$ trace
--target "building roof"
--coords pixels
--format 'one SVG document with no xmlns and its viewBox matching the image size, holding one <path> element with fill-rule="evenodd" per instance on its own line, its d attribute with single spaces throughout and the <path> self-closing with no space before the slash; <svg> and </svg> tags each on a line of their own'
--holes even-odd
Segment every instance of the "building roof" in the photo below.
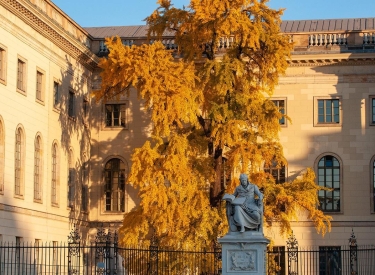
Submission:
<svg viewBox="0 0 375 275">
<path fill-rule="evenodd" d="M 362 31 L 375 30 L 375 18 L 354 18 L 350 19 L 331 19 L 309 20 L 288 20 L 282 21 L 281 26 L 281 32 L 286 33 L 311 32 L 324 32 L 353 31 Z"/>
<path fill-rule="evenodd" d="M 147 37 L 147 32 L 148 26 L 144 25 L 139 25 L 135 26 L 123 26 L 101 27 L 91 27 L 83 28 L 95 39 L 100 39 L 100 38 L 116 36 L 117 35 L 123 38 L 136 38 Z M 164 36 L 174 36 L 173 32 L 166 31 L 165 33 L 164 31 Z"/>
<path fill-rule="evenodd" d="M 375 30 L 375 18 L 354 18 L 350 19 L 329 19 L 307 20 L 286 20 L 281 22 L 281 33 L 293 33 L 316 32 L 327 32 L 350 31 L 362 31 Z M 83 28 L 95 39 L 100 39 L 106 37 L 119 36 L 123 38 L 136 38 L 147 37 L 147 25 L 138 25 L 136 26 L 123 26 L 101 27 L 91 27 Z M 163 36 L 173 36 L 173 32 L 166 31 Z"/>
</svg>

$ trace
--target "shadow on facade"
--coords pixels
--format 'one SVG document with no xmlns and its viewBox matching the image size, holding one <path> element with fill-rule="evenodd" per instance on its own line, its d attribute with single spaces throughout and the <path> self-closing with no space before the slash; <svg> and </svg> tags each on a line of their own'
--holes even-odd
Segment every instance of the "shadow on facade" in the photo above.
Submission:
<svg viewBox="0 0 375 275">
<path fill-rule="evenodd" d="M 142 146 L 144 142 L 149 136 L 150 119 L 148 113 L 143 111 L 142 101 L 138 100 L 136 94 L 131 94 L 129 98 L 123 97 L 119 100 L 127 102 L 127 127 L 123 129 L 106 129 L 105 124 L 105 111 L 103 102 L 96 102 L 90 93 L 92 89 L 99 88 L 94 86 L 90 78 L 86 81 L 81 77 L 82 71 L 78 68 L 74 68 L 66 57 L 67 70 L 61 72 L 62 86 L 60 111 L 58 121 L 61 128 L 61 135 L 60 140 L 63 153 L 61 159 L 67 163 L 67 182 L 60 182 L 60 188 L 66 186 L 67 191 L 66 195 L 62 193 L 60 200 L 72 200 L 69 215 L 70 229 L 77 224 L 84 240 L 89 240 L 90 230 L 102 227 L 110 228 L 114 230 L 121 226 L 124 212 L 113 213 L 105 211 L 104 176 L 104 165 L 110 158 L 119 158 L 124 161 L 127 167 L 126 178 L 128 177 L 131 164 L 131 156 L 133 148 Z M 125 212 L 129 212 L 134 203 L 138 203 L 137 191 L 126 182 Z M 69 156 L 72 152 L 74 156 L 74 163 L 69 163 Z M 74 100 L 74 113 L 70 108 Z M 72 183 L 72 178 L 74 182 L 73 187 L 69 187 Z"/>
</svg>

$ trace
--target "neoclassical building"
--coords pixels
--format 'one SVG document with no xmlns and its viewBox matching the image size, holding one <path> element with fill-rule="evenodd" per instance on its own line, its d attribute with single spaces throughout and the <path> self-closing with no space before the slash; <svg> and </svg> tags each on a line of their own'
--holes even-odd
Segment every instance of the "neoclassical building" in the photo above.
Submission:
<svg viewBox="0 0 375 275">
<path fill-rule="evenodd" d="M 89 240 L 100 225 L 114 230 L 120 226 L 123 214 L 131 210 L 138 202 L 137 193 L 126 181 L 131 162 L 130 158 L 133 148 L 141 146 L 150 134 L 150 125 L 147 113 L 136 96 L 107 102 L 95 102 L 90 95 L 92 90 L 100 87 L 98 64 L 100 58 L 108 53 L 103 40 L 108 36 L 119 35 L 126 46 L 146 44 L 146 26 L 82 28 L 49 0 L 5 0 L 0 2 L 0 235 L 1 241 L 43 241 L 56 242 L 65 241 L 73 226 L 77 226 L 85 239 Z M 270 173 L 280 182 L 291 180 L 311 166 L 315 171 L 317 184 L 332 188 L 334 191 L 320 191 L 319 196 L 322 210 L 333 217 L 332 231 L 323 237 L 317 234 L 312 224 L 302 213 L 298 221 L 293 222 L 294 233 L 300 245 L 335 246 L 346 245 L 352 231 L 356 234 L 359 244 L 374 244 L 375 219 L 375 18 L 283 21 L 281 30 L 295 45 L 286 74 L 282 76 L 272 99 L 293 121 L 281 120 L 281 139 L 289 166 L 281 169 L 270 169 Z M 266 230 L 267 235 L 273 238 L 278 246 L 286 245 L 275 226 Z M 166 33 L 163 42 L 171 51 L 176 48 L 172 33 Z M 218 47 L 225 47 L 227 41 L 223 40 Z"/>
</svg>

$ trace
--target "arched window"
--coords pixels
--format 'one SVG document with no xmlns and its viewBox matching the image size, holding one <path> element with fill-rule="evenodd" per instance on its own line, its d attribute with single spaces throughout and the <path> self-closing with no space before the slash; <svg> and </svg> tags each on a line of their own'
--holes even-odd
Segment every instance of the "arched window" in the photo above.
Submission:
<svg viewBox="0 0 375 275">
<path fill-rule="evenodd" d="M 58 147 L 56 143 L 53 143 L 52 148 L 52 165 L 51 190 L 51 201 L 52 205 L 57 206 L 58 206 L 58 199 L 59 181 L 59 176 L 58 178 L 59 170 L 59 164 Z"/>
<path fill-rule="evenodd" d="M 42 199 L 42 153 L 41 138 L 39 135 L 35 138 L 34 151 L 34 200 L 39 201 L 43 200 Z"/>
<path fill-rule="evenodd" d="M 333 189 L 331 190 L 320 190 L 318 195 L 320 204 L 320 208 L 322 211 L 333 212 L 340 212 L 340 171 L 340 164 L 339 160 L 335 157 L 331 155 L 326 155 L 319 160 L 318 165 L 318 185 L 325 187 Z"/>
<path fill-rule="evenodd" d="M 105 211 L 125 212 L 125 189 L 126 173 L 127 173 L 125 164 L 122 160 L 117 158 L 113 158 L 106 163 L 104 172 L 105 176 L 105 184 L 104 188 L 105 198 Z"/>
<path fill-rule="evenodd" d="M 75 195 L 76 172 L 74 165 L 74 160 L 73 151 L 71 150 L 69 150 L 68 161 L 68 168 L 69 166 L 68 175 L 68 180 L 67 191 L 68 189 L 67 196 L 67 206 L 70 207 L 74 207 Z"/>
<path fill-rule="evenodd" d="M 0 194 L 3 194 L 4 190 L 4 174 L 5 156 L 5 137 L 3 123 L 1 117 L 0 118 Z"/>
<path fill-rule="evenodd" d="M 24 195 L 24 187 L 23 183 L 24 175 L 23 177 L 24 169 L 24 136 L 22 128 L 18 127 L 16 131 L 15 142 L 15 195 L 21 197 Z"/>
</svg>

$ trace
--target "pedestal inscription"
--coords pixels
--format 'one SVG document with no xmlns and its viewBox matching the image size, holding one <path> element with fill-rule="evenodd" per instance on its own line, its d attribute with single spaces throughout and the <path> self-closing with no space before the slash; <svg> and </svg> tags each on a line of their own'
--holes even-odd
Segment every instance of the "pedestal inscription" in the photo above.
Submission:
<svg viewBox="0 0 375 275">
<path fill-rule="evenodd" d="M 229 262 L 228 264 L 228 268 L 233 271 L 256 271 L 257 269 L 257 264 L 256 266 L 257 258 L 257 254 L 256 250 L 248 251 L 238 251 L 228 250 L 228 256 L 227 258 Z"/>
</svg>

